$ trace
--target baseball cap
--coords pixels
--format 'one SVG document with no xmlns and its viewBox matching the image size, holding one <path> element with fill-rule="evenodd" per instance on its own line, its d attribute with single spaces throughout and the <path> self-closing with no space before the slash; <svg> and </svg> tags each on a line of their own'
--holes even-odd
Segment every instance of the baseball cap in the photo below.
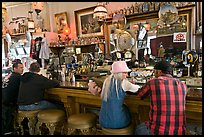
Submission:
<svg viewBox="0 0 204 137">
<path fill-rule="evenodd" d="M 154 69 L 158 70 L 162 70 L 163 72 L 168 73 L 172 71 L 172 67 L 170 63 L 166 61 L 160 61 L 157 63 L 156 64 L 154 67 Z"/>
</svg>

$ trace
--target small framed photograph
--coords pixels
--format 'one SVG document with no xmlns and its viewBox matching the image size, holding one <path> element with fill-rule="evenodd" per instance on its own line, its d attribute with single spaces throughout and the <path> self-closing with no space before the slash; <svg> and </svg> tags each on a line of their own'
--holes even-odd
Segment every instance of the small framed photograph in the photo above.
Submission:
<svg viewBox="0 0 204 137">
<path fill-rule="evenodd" d="M 65 12 L 61 13 L 55 14 L 55 20 L 57 25 L 57 29 L 59 34 L 62 33 L 63 33 L 64 28 L 68 27 L 68 23 L 67 12 Z"/>
</svg>

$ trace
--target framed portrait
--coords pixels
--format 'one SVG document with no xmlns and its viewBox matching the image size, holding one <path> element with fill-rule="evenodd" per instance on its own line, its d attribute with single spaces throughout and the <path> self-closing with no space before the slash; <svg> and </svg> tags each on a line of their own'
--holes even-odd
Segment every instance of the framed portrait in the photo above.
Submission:
<svg viewBox="0 0 204 137">
<path fill-rule="evenodd" d="M 58 34 L 63 33 L 64 28 L 68 27 L 68 21 L 67 16 L 67 12 L 62 12 L 64 13 L 59 13 L 55 14 L 55 19 L 57 27 L 58 33 L 60 33 Z"/>
<path fill-rule="evenodd" d="M 104 32 L 103 31 L 103 25 L 100 25 L 93 17 L 93 13 L 96 6 L 88 8 L 75 11 L 74 12 L 75 16 L 76 28 L 76 32 L 77 36 L 82 37 L 95 37 L 93 36 L 98 37 L 103 36 Z"/>
</svg>

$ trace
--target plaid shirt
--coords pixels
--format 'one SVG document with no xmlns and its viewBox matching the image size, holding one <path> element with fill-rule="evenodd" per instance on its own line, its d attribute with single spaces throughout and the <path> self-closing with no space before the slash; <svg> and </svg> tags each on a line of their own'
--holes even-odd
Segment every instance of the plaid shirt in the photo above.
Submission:
<svg viewBox="0 0 204 137">
<path fill-rule="evenodd" d="M 150 127 L 150 128 L 153 134 L 158 135 L 181 135 L 185 134 L 186 128 L 185 104 L 187 86 L 177 79 L 173 78 L 171 75 L 167 74 L 161 76 L 157 78 L 154 78 L 147 82 L 142 88 L 137 91 L 139 97 L 140 95 L 141 99 L 143 99 L 148 96 L 150 96 L 150 104 L 149 121 L 144 122 Z"/>
</svg>

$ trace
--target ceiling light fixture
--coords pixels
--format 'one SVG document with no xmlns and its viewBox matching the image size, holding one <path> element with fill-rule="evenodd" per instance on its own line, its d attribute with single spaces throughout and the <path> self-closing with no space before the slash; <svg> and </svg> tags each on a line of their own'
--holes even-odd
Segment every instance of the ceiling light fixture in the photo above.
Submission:
<svg viewBox="0 0 204 137">
<path fill-rule="evenodd" d="M 39 14 L 43 9 L 44 7 L 44 2 L 32 2 L 32 6 L 35 11 L 37 14 L 38 16 Z"/>
<path fill-rule="evenodd" d="M 97 5 L 97 6 L 94 10 L 93 18 L 97 19 L 97 21 L 100 21 L 98 22 L 102 21 L 103 22 L 106 18 L 108 14 L 107 15 L 107 10 L 102 2 L 99 2 Z"/>
</svg>

